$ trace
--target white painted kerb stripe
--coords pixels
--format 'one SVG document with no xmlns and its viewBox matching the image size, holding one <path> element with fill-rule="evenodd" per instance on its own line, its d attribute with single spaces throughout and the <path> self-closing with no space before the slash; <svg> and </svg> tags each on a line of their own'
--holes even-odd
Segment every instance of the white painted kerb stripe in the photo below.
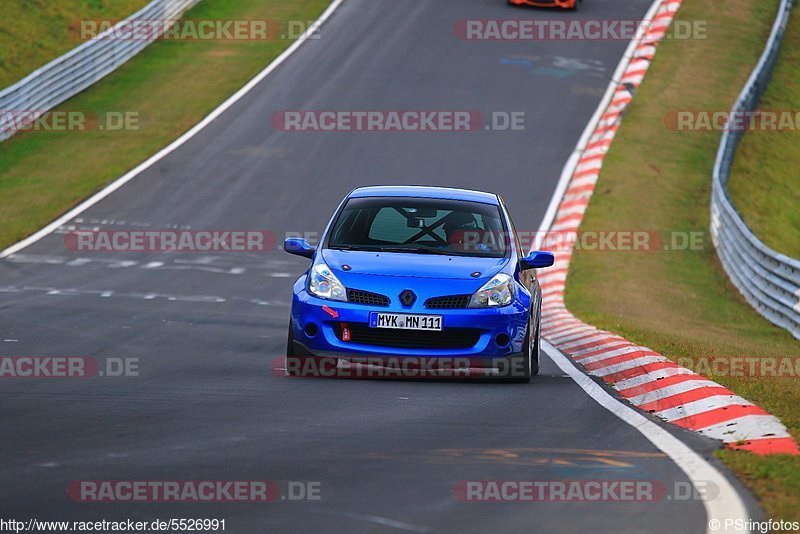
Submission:
<svg viewBox="0 0 800 534">
<path fill-rule="evenodd" d="M 695 374 L 694 372 L 688 369 L 680 367 L 669 367 L 658 370 L 617 382 L 614 387 L 624 394 L 625 390 L 647 383 L 654 382 L 658 380 L 672 376 L 686 374 Z"/>
<path fill-rule="evenodd" d="M 718 383 L 705 379 L 699 379 L 697 380 L 688 380 L 672 385 L 652 390 L 641 395 L 629 398 L 628 401 L 636 405 L 642 405 L 651 402 L 664 399 L 668 397 L 687 392 L 697 389 L 706 387 L 717 388 L 721 387 Z"/>
<path fill-rule="evenodd" d="M 719 394 L 694 401 L 688 402 L 680 406 L 663 410 L 655 413 L 655 415 L 669 421 L 673 421 L 687 417 L 698 416 L 719 408 L 734 406 L 752 406 L 752 403 L 739 396 L 733 395 Z"/>
<path fill-rule="evenodd" d="M 767 434 L 774 434 L 765 439 L 792 437 L 785 428 L 784 426 L 782 430 L 776 428 L 773 416 L 757 415 L 749 415 L 723 422 L 718 424 L 696 430 L 707 437 L 729 441 L 734 440 L 747 440 L 755 437 L 761 439 L 760 436 Z"/>
<path fill-rule="evenodd" d="M 617 364 L 612 365 L 595 370 L 590 374 L 600 377 L 604 377 L 618 372 L 625 371 L 648 364 L 653 363 L 668 361 L 664 356 L 646 356 L 644 357 L 630 360 Z"/>
<path fill-rule="evenodd" d="M 718 520 L 724 525 L 726 519 L 747 521 L 749 515 L 737 492 L 724 475 L 686 445 L 663 428 L 610 395 L 589 377 L 572 365 L 568 358 L 546 341 L 542 339 L 542 348 L 561 370 L 570 376 L 586 393 L 607 410 L 638 431 L 657 448 L 666 454 L 687 476 L 696 488 L 711 482 L 719 491 L 715 499 L 704 498 L 703 503 L 708 518 Z M 713 531 L 706 529 L 707 532 L 725 532 L 725 529 Z"/>
</svg>

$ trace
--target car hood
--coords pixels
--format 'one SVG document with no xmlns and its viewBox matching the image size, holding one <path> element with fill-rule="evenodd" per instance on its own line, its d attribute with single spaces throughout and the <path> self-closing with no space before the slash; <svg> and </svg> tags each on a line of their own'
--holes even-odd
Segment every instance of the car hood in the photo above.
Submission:
<svg viewBox="0 0 800 534">
<path fill-rule="evenodd" d="M 406 277 L 473 280 L 484 279 L 492 276 L 502 269 L 509 260 L 508 258 L 489 258 L 399 253 L 351 251 L 324 249 L 322 253 L 323 259 L 331 269 L 340 273 Z M 349 265 L 350 271 L 344 271 L 342 265 Z"/>
</svg>

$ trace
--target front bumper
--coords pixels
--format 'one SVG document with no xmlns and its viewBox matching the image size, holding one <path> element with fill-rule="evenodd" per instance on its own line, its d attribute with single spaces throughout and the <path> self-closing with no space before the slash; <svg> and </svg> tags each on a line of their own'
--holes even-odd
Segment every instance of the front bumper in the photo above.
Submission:
<svg viewBox="0 0 800 534">
<path fill-rule="evenodd" d="M 401 357 L 424 358 L 468 358 L 475 362 L 512 356 L 522 352 L 529 318 L 528 304 L 518 299 L 510 305 L 501 308 L 471 309 L 428 309 L 419 304 L 407 309 L 399 305 L 381 307 L 320 299 L 307 292 L 301 280 L 295 287 L 291 318 L 296 353 L 302 355 L 322 356 L 343 359 Z M 369 321 L 369 312 L 408 313 L 443 316 L 443 334 L 454 340 L 453 333 L 469 332 L 470 336 L 455 340 L 451 347 L 439 340 L 429 346 L 392 346 L 390 342 L 381 341 L 375 345 L 374 336 L 370 336 L 369 343 L 362 342 L 354 337 L 347 341 L 342 339 L 343 323 L 355 331 L 355 324 L 363 331 Z M 407 335 L 414 335 L 409 331 L 401 331 Z M 388 340 L 392 332 L 386 332 Z"/>
</svg>

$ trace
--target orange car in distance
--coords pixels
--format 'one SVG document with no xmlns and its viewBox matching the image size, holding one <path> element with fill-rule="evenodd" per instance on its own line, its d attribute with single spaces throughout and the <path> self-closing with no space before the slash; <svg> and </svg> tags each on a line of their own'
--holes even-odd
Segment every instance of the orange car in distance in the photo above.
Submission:
<svg viewBox="0 0 800 534">
<path fill-rule="evenodd" d="M 576 9 L 578 0 L 508 0 L 508 3 L 514 5 L 526 5 L 540 7 L 559 7 L 567 9 Z"/>
</svg>

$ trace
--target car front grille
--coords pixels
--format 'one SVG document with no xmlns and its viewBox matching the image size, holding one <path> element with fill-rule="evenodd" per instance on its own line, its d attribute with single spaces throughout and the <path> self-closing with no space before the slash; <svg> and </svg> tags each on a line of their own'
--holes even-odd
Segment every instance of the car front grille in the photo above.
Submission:
<svg viewBox="0 0 800 534">
<path fill-rule="evenodd" d="M 350 334 L 349 342 L 360 344 L 387 347 L 418 349 L 467 349 L 476 345 L 482 332 L 478 329 L 466 328 L 445 328 L 441 331 L 427 331 L 379 328 L 370 328 L 366 323 L 347 323 Z M 335 328 L 335 332 L 338 338 L 342 340 L 342 326 L 340 322 Z"/>
<path fill-rule="evenodd" d="M 467 308 L 471 297 L 471 295 L 451 295 L 447 296 L 435 297 L 426 300 L 424 304 L 426 308 L 433 309 L 450 309 Z"/>
<path fill-rule="evenodd" d="M 347 298 L 348 302 L 373 306 L 379 306 L 383 307 L 388 306 L 390 302 L 389 298 L 383 295 L 366 291 L 355 289 L 347 289 Z"/>
</svg>

